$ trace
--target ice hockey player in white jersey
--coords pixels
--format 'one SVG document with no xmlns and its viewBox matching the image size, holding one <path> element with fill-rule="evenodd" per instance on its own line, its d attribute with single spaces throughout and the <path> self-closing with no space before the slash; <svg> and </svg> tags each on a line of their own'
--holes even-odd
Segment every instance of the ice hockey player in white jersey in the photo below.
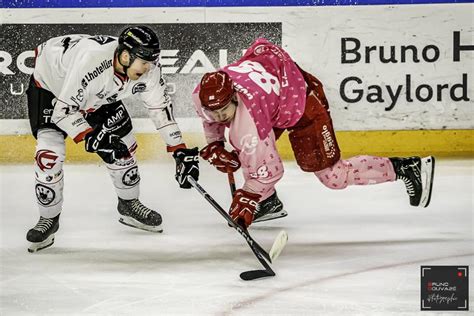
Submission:
<svg viewBox="0 0 474 316">
<path fill-rule="evenodd" d="M 63 165 L 65 158 L 65 139 L 68 135 L 77 143 L 83 143 L 86 151 L 98 154 L 106 164 L 118 197 L 119 221 L 126 225 L 153 232 L 162 232 L 162 219 L 159 213 L 143 205 L 139 200 L 139 185 L 140 179 L 135 154 L 137 146 L 132 130 L 131 119 L 121 100 L 134 95 L 139 97 L 148 111 L 150 117 L 167 145 L 167 151 L 172 153 L 176 163 L 176 178 L 181 188 L 191 188 L 186 179 L 188 175 L 199 180 L 198 148 L 188 149 L 182 139 L 180 130 L 173 116 L 172 102 L 167 92 L 158 61 L 160 52 L 159 38 L 151 29 L 145 26 L 133 26 L 124 30 L 118 38 L 108 36 L 70 35 L 53 38 L 38 46 L 35 52 L 35 68 L 27 91 L 29 116 L 32 132 L 37 141 L 35 159 L 35 189 L 40 216 L 38 224 L 27 232 L 27 240 L 32 243 L 28 249 L 31 253 L 51 246 L 54 241 L 54 234 L 58 230 L 63 201 Z"/>
</svg>

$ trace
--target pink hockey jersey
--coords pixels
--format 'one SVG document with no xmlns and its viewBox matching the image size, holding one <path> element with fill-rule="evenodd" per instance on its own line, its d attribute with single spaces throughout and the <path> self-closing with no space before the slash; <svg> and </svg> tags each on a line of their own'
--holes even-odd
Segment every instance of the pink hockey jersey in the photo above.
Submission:
<svg viewBox="0 0 474 316">
<path fill-rule="evenodd" d="M 225 128 L 229 127 L 229 141 L 239 154 L 245 181 L 243 189 L 248 191 L 262 194 L 261 201 L 274 193 L 274 185 L 283 176 L 283 165 L 276 148 L 273 128 L 285 129 L 295 125 L 303 115 L 306 99 L 306 84 L 298 68 L 286 51 L 262 38 L 258 38 L 248 49 L 242 58 L 222 69 L 232 78 L 235 92 L 237 92 L 238 104 L 234 119 L 228 124 L 216 122 L 203 111 L 199 98 L 199 84 L 193 92 L 193 99 L 198 115 L 202 118 L 205 136 L 208 143 L 220 140 L 225 140 Z"/>
</svg>

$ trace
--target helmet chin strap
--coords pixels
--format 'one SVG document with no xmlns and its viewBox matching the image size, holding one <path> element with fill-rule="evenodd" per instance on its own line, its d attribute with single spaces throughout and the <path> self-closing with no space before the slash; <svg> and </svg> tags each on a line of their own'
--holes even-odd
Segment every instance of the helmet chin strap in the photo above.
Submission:
<svg viewBox="0 0 474 316">
<path fill-rule="evenodd" d="M 128 66 L 123 64 L 120 57 L 123 51 L 122 52 L 121 51 L 117 57 L 119 64 L 123 67 L 124 73 L 127 77 L 129 77 L 128 76 L 127 72 L 129 68 L 133 63 L 136 58 L 130 53 L 129 52 L 130 59 L 129 57 L 129 62 Z"/>
</svg>

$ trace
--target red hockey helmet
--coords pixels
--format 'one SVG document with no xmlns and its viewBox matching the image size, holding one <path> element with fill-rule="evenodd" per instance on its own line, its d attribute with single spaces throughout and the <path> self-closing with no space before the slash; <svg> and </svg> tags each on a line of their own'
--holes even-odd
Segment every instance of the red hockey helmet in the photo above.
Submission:
<svg viewBox="0 0 474 316">
<path fill-rule="evenodd" d="M 217 110 L 223 107 L 228 104 L 231 100 L 234 92 L 232 82 L 232 80 L 228 74 L 222 71 L 218 71 L 216 72 L 206 73 L 201 80 L 199 96 L 202 106 L 207 109 L 212 111 Z"/>
</svg>

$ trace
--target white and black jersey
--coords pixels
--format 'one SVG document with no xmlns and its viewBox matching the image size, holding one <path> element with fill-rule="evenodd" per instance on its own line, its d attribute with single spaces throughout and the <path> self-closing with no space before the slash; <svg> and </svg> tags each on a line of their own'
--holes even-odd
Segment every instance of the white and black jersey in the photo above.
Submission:
<svg viewBox="0 0 474 316">
<path fill-rule="evenodd" d="M 36 63 L 33 76 L 38 86 L 53 93 L 57 100 L 53 110 L 52 121 L 78 143 L 91 128 L 83 117 L 84 113 L 94 111 L 103 105 L 116 102 L 137 94 L 149 112 L 150 116 L 168 146 L 172 147 L 183 143 L 180 131 L 172 114 L 172 107 L 171 100 L 166 91 L 166 85 L 159 66 L 154 66 L 137 80 L 132 80 L 114 71 L 114 54 L 119 42 L 116 37 L 82 35 L 76 34 L 53 38 L 37 47 L 36 54 Z"/>
</svg>

